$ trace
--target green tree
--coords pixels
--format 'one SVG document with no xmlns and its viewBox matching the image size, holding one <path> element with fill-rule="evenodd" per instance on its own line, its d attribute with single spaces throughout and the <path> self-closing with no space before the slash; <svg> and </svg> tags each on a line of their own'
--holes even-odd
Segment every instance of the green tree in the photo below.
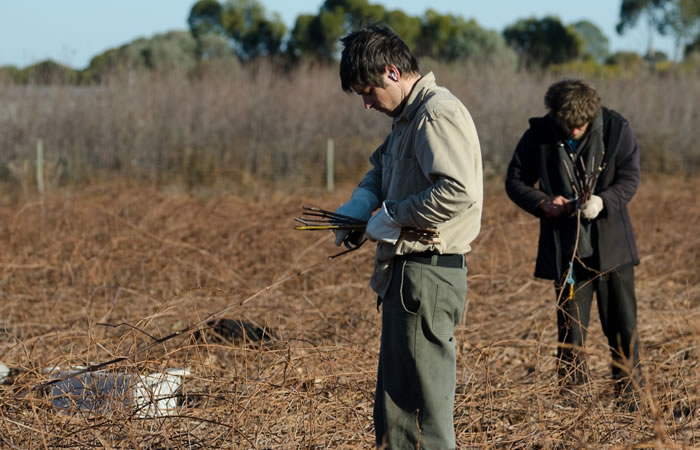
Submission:
<svg viewBox="0 0 700 450">
<path fill-rule="evenodd" d="M 140 38 L 114 49 L 110 49 L 92 58 L 88 67 L 82 74 L 83 81 L 100 82 L 110 75 L 121 75 L 125 73 L 145 71 L 160 72 L 185 72 L 194 68 L 197 64 L 196 43 L 191 34 L 185 31 L 173 31 L 156 35 L 151 38 Z"/>
<path fill-rule="evenodd" d="M 422 25 L 421 19 L 418 17 L 409 15 L 400 10 L 387 11 L 383 20 L 395 31 L 402 37 L 410 49 L 416 49 L 419 40 L 421 35 Z"/>
<path fill-rule="evenodd" d="M 21 82 L 21 69 L 15 66 L 11 65 L 5 66 L 0 66 L 0 83 L 11 83 L 13 84 Z"/>
<path fill-rule="evenodd" d="M 618 24 L 616 26 L 616 30 L 619 34 L 623 34 L 627 30 L 635 26 L 641 16 L 646 16 L 648 22 L 652 28 L 656 28 L 658 31 L 663 32 L 665 12 L 665 8 L 669 2 L 666 0 L 622 0 L 620 8 Z"/>
<path fill-rule="evenodd" d="M 221 39 L 227 40 L 228 36 L 222 24 L 222 18 L 223 6 L 216 0 L 201 0 L 193 5 L 187 20 L 188 25 L 197 45 L 197 55 L 199 59 L 209 59 L 210 56 L 209 51 L 213 48 L 207 48 L 207 44 L 215 41 L 214 37 Z"/>
<path fill-rule="evenodd" d="M 211 34 L 217 34 L 221 36 L 227 36 L 226 30 L 224 29 L 222 20 L 224 8 L 218 0 L 200 0 L 192 6 L 187 22 L 193 36 L 197 39 L 203 36 Z"/>
<path fill-rule="evenodd" d="M 517 56 L 513 50 L 507 45 L 505 40 L 501 34 L 496 31 L 483 29 L 473 19 L 466 22 L 460 21 L 449 41 L 444 54 L 445 60 L 449 61 L 466 60 L 479 63 L 488 61 L 515 65 Z"/>
<path fill-rule="evenodd" d="M 425 14 L 416 52 L 420 56 L 428 56 L 442 61 L 451 62 L 461 60 L 468 60 L 478 62 L 490 60 L 515 61 L 515 56 L 499 32 L 482 29 L 474 19 L 466 20 L 462 17 L 449 14 L 443 15 L 429 8 Z"/>
<path fill-rule="evenodd" d="M 691 41 L 700 29 L 700 0 L 623 0 L 620 7 L 619 21 L 616 27 L 618 33 L 622 34 L 630 28 L 634 27 L 642 16 L 646 17 L 649 35 L 648 53 L 653 59 L 653 32 L 656 31 L 663 35 L 672 34 L 675 38 L 677 50 L 685 43 Z"/>
<path fill-rule="evenodd" d="M 671 32 L 674 36 L 675 40 L 676 50 L 678 53 L 684 47 L 691 46 L 693 41 L 697 42 L 700 37 L 700 0 L 677 0 L 676 7 L 667 13 L 667 19 Z M 688 53 L 686 49 L 684 56 Z"/>
<path fill-rule="evenodd" d="M 78 82 L 79 78 L 79 73 L 73 69 L 65 65 L 56 62 L 52 60 L 45 60 L 22 69 L 18 75 L 18 81 L 22 83 L 42 85 L 61 84 L 74 84 Z"/>
<path fill-rule="evenodd" d="M 347 21 L 347 18 L 343 9 L 339 7 L 332 10 L 322 8 L 319 14 L 312 23 L 312 26 L 310 30 L 316 56 L 322 60 L 329 61 L 335 59 L 338 53 L 339 39 L 344 35 L 351 26 Z"/>
<path fill-rule="evenodd" d="M 389 15 L 380 4 L 371 4 L 366 0 L 326 0 L 322 5 L 317 16 L 302 15 L 298 17 L 291 33 L 287 48 L 290 55 L 296 58 L 309 55 L 323 61 L 331 61 L 337 58 L 339 51 L 339 39 L 352 30 L 364 25 L 385 21 L 389 21 L 391 17 L 399 24 L 408 26 L 411 21 L 402 21 L 400 15 Z"/>
<path fill-rule="evenodd" d="M 635 52 L 623 51 L 619 51 L 609 56 L 606 61 L 606 65 L 615 66 L 632 71 L 638 71 L 643 69 L 646 64 L 644 57 Z"/>
<path fill-rule="evenodd" d="M 597 26 L 591 22 L 586 20 L 582 20 L 576 22 L 571 25 L 574 30 L 579 34 L 583 43 L 582 52 L 584 58 L 589 57 L 602 64 L 609 55 L 609 40 Z"/>
<path fill-rule="evenodd" d="M 583 43 L 581 37 L 570 27 L 565 27 L 558 17 L 547 16 L 542 19 L 531 18 L 527 19 L 522 19 L 504 29 L 503 34 L 507 43 L 517 51 L 521 59 L 521 64 L 528 66 L 538 65 L 545 67 L 552 64 L 559 64 L 574 60 L 580 56 Z"/>
<path fill-rule="evenodd" d="M 250 60 L 260 56 L 273 56 L 280 53 L 283 40 L 287 30 L 279 15 L 275 13 L 268 17 L 264 8 L 258 0 L 228 0 L 223 4 L 216 0 L 201 0 L 193 5 L 188 18 L 188 23 L 192 35 L 197 41 L 200 56 L 207 57 L 203 49 L 203 37 L 212 34 L 226 37 L 231 40 L 231 44 L 239 58 L 243 60 Z"/>
<path fill-rule="evenodd" d="M 383 6 L 379 4 L 371 4 L 366 0 L 326 0 L 321 7 L 321 12 L 327 11 L 328 12 L 339 13 L 343 15 L 344 21 L 343 27 L 346 32 L 367 24 L 376 23 L 385 20 L 386 12 Z"/>
<path fill-rule="evenodd" d="M 451 15 L 443 15 L 429 8 L 425 13 L 422 27 L 416 50 L 416 54 L 420 56 L 429 56 L 441 59 L 440 54 L 446 47 L 451 37 L 454 33 L 455 25 L 455 20 L 462 19 Z"/>
<path fill-rule="evenodd" d="M 208 34 L 203 36 L 202 36 L 196 41 L 197 45 L 197 55 L 199 59 L 204 60 L 226 59 L 233 58 L 237 59 L 230 46 L 227 38 L 216 34 Z"/>
<path fill-rule="evenodd" d="M 698 34 L 694 41 L 686 45 L 685 48 L 684 55 L 687 57 L 693 53 L 700 54 L 700 34 Z"/>
<path fill-rule="evenodd" d="M 371 4 L 366 0 L 325 0 L 316 16 L 304 15 L 298 17 L 289 37 L 286 49 L 293 58 L 300 58 L 306 55 L 324 61 L 334 61 L 338 56 L 340 38 L 352 30 L 367 24 L 382 22 L 387 24 L 402 37 L 408 46 L 419 56 L 427 56 L 444 61 L 452 61 L 464 59 L 477 60 L 514 60 L 516 56 L 499 33 L 482 29 L 474 20 L 466 21 L 462 17 L 451 15 L 442 15 L 429 8 L 423 18 L 411 16 L 399 10 L 385 10 L 381 5 Z"/>
<path fill-rule="evenodd" d="M 312 29 L 316 16 L 307 14 L 297 16 L 295 23 L 291 31 L 287 44 L 287 51 L 288 55 L 295 59 L 307 55 L 313 54 L 317 46 L 317 45 L 312 36 Z"/>
</svg>

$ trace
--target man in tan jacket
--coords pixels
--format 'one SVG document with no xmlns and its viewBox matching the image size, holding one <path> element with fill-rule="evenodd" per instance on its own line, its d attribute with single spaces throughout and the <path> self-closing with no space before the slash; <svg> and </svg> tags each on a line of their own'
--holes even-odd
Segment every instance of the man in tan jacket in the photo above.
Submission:
<svg viewBox="0 0 700 450">
<path fill-rule="evenodd" d="M 456 346 L 453 334 L 464 312 L 467 292 L 465 254 L 471 250 L 470 244 L 479 232 L 483 197 L 481 151 L 473 120 L 464 105 L 446 89 L 438 86 L 432 73 L 421 76 L 417 61 L 401 38 L 386 26 L 370 26 L 351 33 L 341 39 L 344 47 L 340 64 L 340 77 L 343 90 L 361 95 L 365 109 L 374 109 L 393 118 L 392 130 L 383 143 L 369 158 L 372 166 L 353 193 L 350 201 L 339 208 L 337 213 L 368 221 L 365 233 L 369 239 L 378 242 L 371 284 L 383 308 L 381 342 L 374 410 L 376 444 L 390 448 L 456 448 L 453 413 L 456 379 Z M 437 237 L 429 243 L 401 230 L 408 228 L 437 229 Z M 352 238 L 347 232 L 337 231 L 336 245 Z"/>
</svg>

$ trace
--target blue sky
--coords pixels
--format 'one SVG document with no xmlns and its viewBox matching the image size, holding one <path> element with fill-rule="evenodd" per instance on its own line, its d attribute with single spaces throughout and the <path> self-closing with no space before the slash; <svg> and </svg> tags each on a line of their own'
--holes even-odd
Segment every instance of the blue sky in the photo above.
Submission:
<svg viewBox="0 0 700 450">
<path fill-rule="evenodd" d="M 0 65 L 14 65 L 23 67 L 45 59 L 51 59 L 78 69 L 86 67 L 92 57 L 110 48 L 117 47 L 139 37 L 149 37 L 154 34 L 176 29 L 187 29 L 186 20 L 194 0 L 0 0 Z M 594 22 L 609 39 L 612 51 L 627 50 L 643 53 L 646 49 L 649 36 L 647 29 L 641 24 L 620 37 L 615 31 L 621 0 L 433 0 L 429 1 L 403 0 L 370 0 L 370 3 L 380 3 L 388 9 L 400 9 L 411 15 L 422 15 L 428 7 L 443 14 L 448 13 L 459 15 L 467 19 L 474 18 L 482 27 L 498 31 L 522 18 L 556 15 L 566 24 L 584 19 Z M 261 0 L 267 11 L 279 13 L 290 28 L 299 14 L 316 14 L 324 0 Z M 673 40 L 653 35 L 655 48 L 673 56 Z"/>
</svg>

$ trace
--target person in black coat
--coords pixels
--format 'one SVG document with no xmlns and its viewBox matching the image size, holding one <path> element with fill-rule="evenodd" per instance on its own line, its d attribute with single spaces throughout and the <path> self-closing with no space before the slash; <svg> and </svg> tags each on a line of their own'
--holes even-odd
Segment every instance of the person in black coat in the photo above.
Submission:
<svg viewBox="0 0 700 450">
<path fill-rule="evenodd" d="M 627 120 L 615 111 L 601 106 L 599 94 L 586 82 L 579 80 L 562 80 L 550 86 L 545 96 L 545 105 L 549 112 L 543 117 L 529 119 L 530 126 L 519 141 L 507 170 L 505 188 L 510 199 L 525 211 L 540 218 L 540 231 L 535 277 L 554 280 L 557 302 L 559 382 L 564 386 L 582 384 L 589 376 L 582 351 L 589 322 L 592 299 L 595 291 L 602 326 L 612 353 L 612 374 L 619 394 L 625 401 L 641 382 L 639 362 L 639 339 L 636 326 L 637 312 L 634 282 L 634 266 L 640 263 L 627 205 L 637 190 L 640 180 L 640 160 L 637 142 Z"/>
</svg>

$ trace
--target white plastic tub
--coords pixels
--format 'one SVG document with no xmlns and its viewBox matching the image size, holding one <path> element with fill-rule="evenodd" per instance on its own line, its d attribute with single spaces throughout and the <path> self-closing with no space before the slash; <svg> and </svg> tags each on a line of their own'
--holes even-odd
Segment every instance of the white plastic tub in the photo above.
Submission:
<svg viewBox="0 0 700 450">
<path fill-rule="evenodd" d="M 81 367 L 75 367 L 58 372 L 53 379 L 62 379 L 53 384 L 50 391 L 52 405 L 61 412 L 71 413 L 77 411 L 85 411 L 102 414 L 118 410 L 131 409 L 137 417 L 155 417 L 173 414 L 178 405 L 178 396 L 184 377 L 189 375 L 189 369 L 168 369 L 164 372 L 159 372 L 143 375 L 98 371 L 72 376 L 70 374 L 80 371 Z"/>
</svg>

